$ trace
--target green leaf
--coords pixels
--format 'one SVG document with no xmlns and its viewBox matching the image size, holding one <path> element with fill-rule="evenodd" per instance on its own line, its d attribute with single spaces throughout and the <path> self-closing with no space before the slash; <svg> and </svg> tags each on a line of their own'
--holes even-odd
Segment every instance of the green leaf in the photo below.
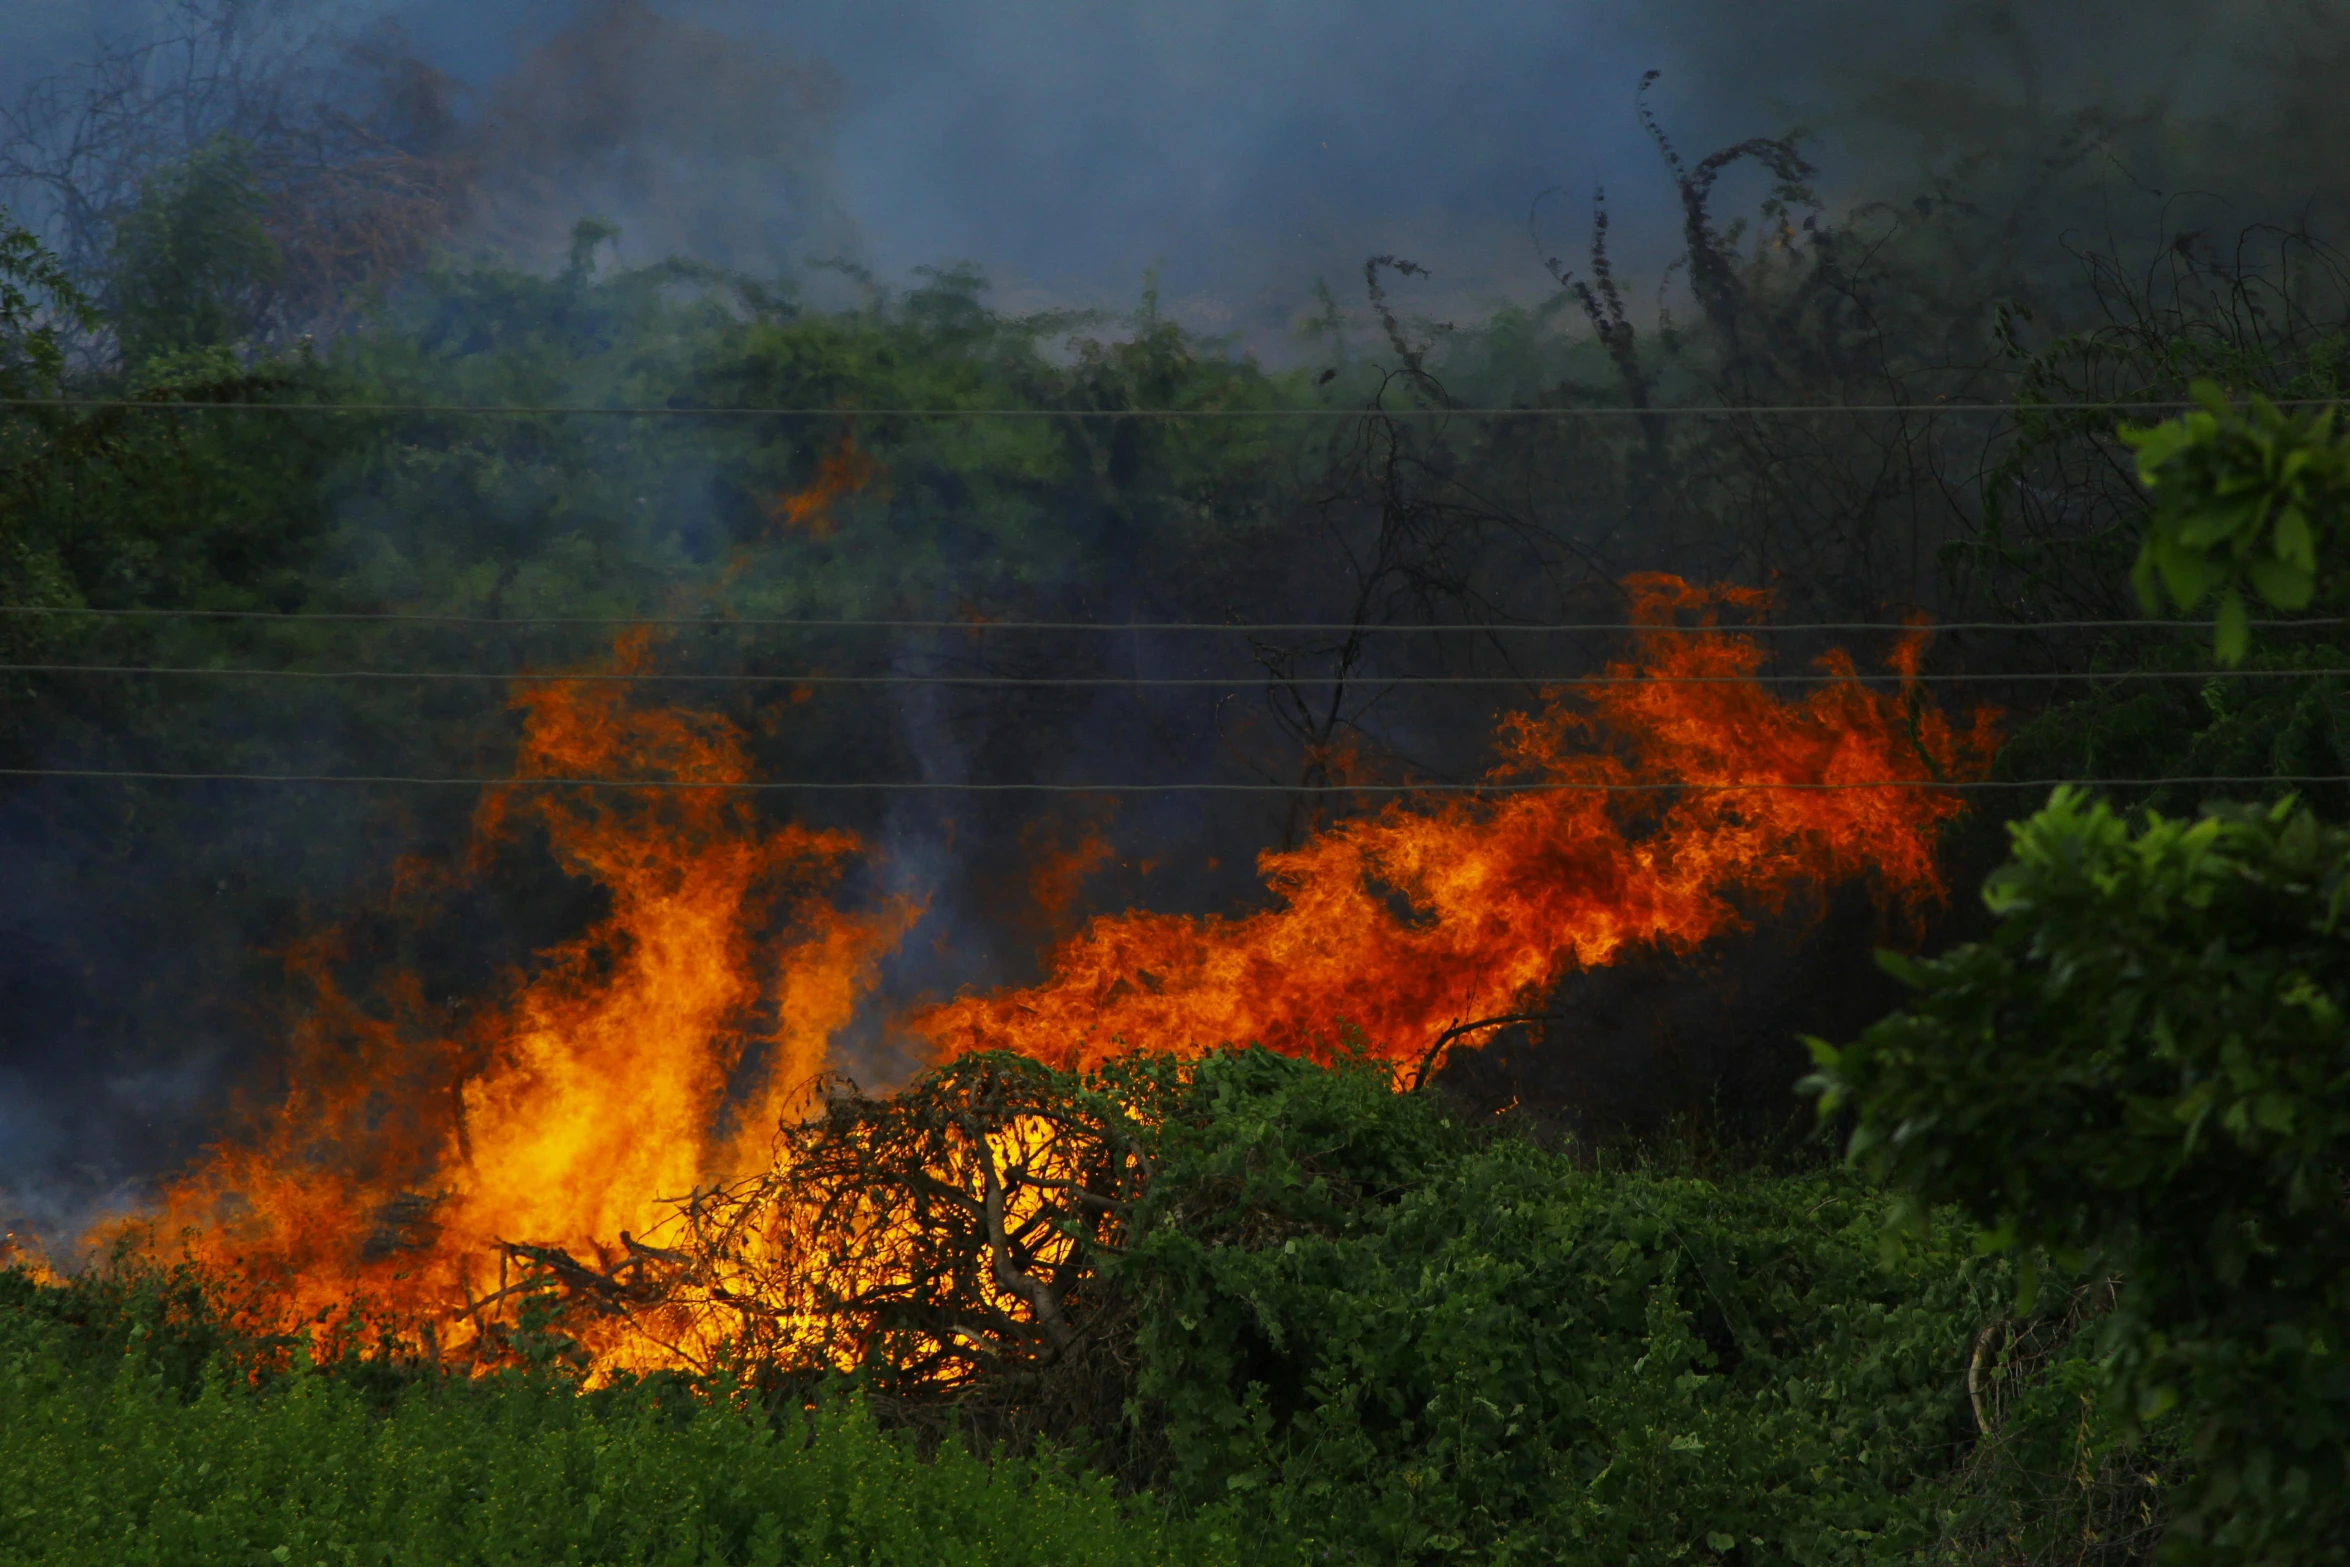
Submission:
<svg viewBox="0 0 2350 1567">
<path fill-rule="evenodd" d="M 2215 629 L 2214 654 L 2223 665 L 2233 667 L 2241 663 L 2249 645 L 2249 623 L 2247 610 L 2241 593 L 2230 587 L 2222 596 Z"/>
<path fill-rule="evenodd" d="M 2266 510 L 2267 496 L 2263 494 L 2248 500 L 2225 506 L 2207 506 L 2179 521 L 2175 535 L 2179 543 L 2199 555 L 2209 550 L 2211 546 L 2234 540 L 2257 527 Z"/>
<path fill-rule="evenodd" d="M 2316 569 L 2315 536 L 2305 512 L 2298 505 L 2287 505 L 2281 510 L 2275 526 L 2274 549 L 2279 558 L 2310 572 Z"/>
<path fill-rule="evenodd" d="M 2205 557 L 2166 540 L 2154 542 L 2155 562 L 2177 608 L 2190 609 L 2200 602 L 2205 595 L 2211 576 Z"/>
<path fill-rule="evenodd" d="M 2270 605 L 2284 610 L 2297 610 L 2307 607 L 2314 593 L 2315 578 L 2313 573 L 2282 560 L 2255 557 L 2246 563 L 2246 575 L 2255 591 Z"/>
</svg>

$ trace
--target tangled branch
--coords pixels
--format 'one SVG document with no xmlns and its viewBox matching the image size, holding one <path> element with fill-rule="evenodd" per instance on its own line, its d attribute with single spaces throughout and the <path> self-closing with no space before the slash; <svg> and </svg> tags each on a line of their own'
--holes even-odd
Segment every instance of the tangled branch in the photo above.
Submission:
<svg viewBox="0 0 2350 1567">
<path fill-rule="evenodd" d="M 766 1379 L 862 1369 L 898 1394 L 948 1398 L 984 1377 L 1042 1373 L 1078 1349 L 1103 1311 L 1094 1258 L 1123 1244 L 1125 1219 L 1150 1172 L 1132 1095 L 1116 1084 L 1084 1084 L 1023 1058 L 981 1054 L 952 1062 L 886 1099 L 842 1093 L 808 1121 L 780 1132 L 772 1164 L 759 1175 L 674 1198 L 671 1214 L 651 1239 L 625 1237 L 618 1255 L 586 1261 L 560 1249 L 510 1242 L 505 1252 L 520 1281 L 508 1289 L 554 1300 L 585 1338 L 611 1318 L 706 1369 L 732 1368 Z"/>
</svg>

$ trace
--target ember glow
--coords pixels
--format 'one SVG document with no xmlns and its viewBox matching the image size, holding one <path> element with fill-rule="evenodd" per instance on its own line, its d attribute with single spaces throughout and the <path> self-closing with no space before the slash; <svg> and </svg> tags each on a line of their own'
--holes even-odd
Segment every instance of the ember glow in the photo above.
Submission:
<svg viewBox="0 0 2350 1567">
<path fill-rule="evenodd" d="M 1235 919 L 1132 912 L 1097 919 L 1053 954 L 1047 979 L 1028 989 L 960 999 L 925 1013 L 916 1024 L 948 1053 L 1004 1048 L 1075 1069 L 1136 1049 L 1190 1054 L 1246 1041 L 1301 1055 L 1328 1051 L 1352 1027 L 1379 1057 L 1410 1062 L 1450 1025 L 1520 1011 L 1573 968 L 1608 964 L 1633 943 L 1685 950 L 1778 906 L 1798 887 L 1870 877 L 1890 904 L 1914 908 L 1943 894 L 1934 854 L 1936 829 L 1961 808 L 1954 794 L 1914 785 L 1981 775 L 1995 747 L 1994 714 L 1980 710 L 1963 731 L 1925 704 L 1914 682 L 1924 630 L 1895 649 L 1896 690 L 1865 687 L 1843 654 L 1823 661 L 1830 682 L 1793 701 L 1752 680 L 1767 656 L 1756 637 L 1665 628 L 1763 609 L 1766 595 L 1650 574 L 1627 582 L 1636 633 L 1631 651 L 1596 682 L 1552 691 L 1542 710 L 1505 721 L 1493 781 L 1577 786 L 1448 803 L 1405 802 L 1325 830 L 1295 851 L 1262 855 L 1259 868 L 1275 906 Z M 1905 787 L 1840 789 L 1720 786 L 1855 784 L 1889 780 Z M 1628 785 L 1675 785 L 1669 792 L 1615 792 Z"/>
<path fill-rule="evenodd" d="M 754 1323 L 763 1339 L 862 1354 L 816 1306 L 896 1290 L 910 1209 L 861 1188 L 816 1219 L 795 1209 L 788 1124 L 919 907 L 844 912 L 837 883 L 862 848 L 853 836 L 761 821 L 747 795 L 710 787 L 746 778 L 740 734 L 721 716 L 649 706 L 623 682 L 523 685 L 519 778 L 684 780 L 685 787 L 591 790 L 554 784 L 499 790 L 480 805 L 471 874 L 520 833 L 541 833 L 564 869 L 605 891 L 609 912 L 514 978 L 510 994 L 453 1024 L 404 972 L 348 994 L 346 938 L 330 933 L 289 955 L 313 995 L 279 1088 L 168 1194 L 158 1218 L 274 1322 L 330 1318 L 355 1302 L 416 1325 L 436 1351 L 477 1352 L 511 1324 L 518 1263 L 540 1285 L 562 1274 L 602 1304 L 575 1332 L 601 1370 L 701 1364 Z M 1133 1051 L 1195 1055 L 1231 1042 L 1318 1055 L 1352 1029 L 1382 1058 L 1411 1062 L 1451 1025 L 1527 1008 L 1568 973 L 1643 946 L 1685 950 L 1781 907 L 1798 888 L 1867 879 L 1895 912 L 1940 897 L 1935 834 L 1961 807 L 1938 783 L 1981 775 L 1995 743 L 1992 713 L 1958 725 L 1926 703 L 1914 679 L 1926 632 L 1904 637 L 1874 687 L 1839 653 L 1822 661 L 1823 683 L 1786 698 L 1756 680 L 1765 650 L 1721 617 L 1761 613 L 1764 595 L 1648 575 L 1627 583 L 1638 632 L 1603 680 L 1562 687 L 1501 725 L 1493 782 L 1558 786 L 1489 796 L 1408 798 L 1260 859 L 1270 906 L 1235 918 L 1131 912 L 1097 918 L 1053 949 L 1041 984 L 952 1000 L 910 1019 L 944 1061 L 995 1048 L 1075 1069 Z M 924 1189 L 960 1192 L 997 1232 L 1047 1219 L 991 1196 L 996 1139 L 1042 1136 L 1013 1104 L 995 1132 L 941 1161 Z M 1090 830 L 1077 841 L 1034 839 L 1032 901 L 1054 922 L 1110 848 Z M 981 1305 L 1015 1321 L 1028 1309 L 1002 1269 L 970 1285 Z M 658 646 L 639 634 L 617 645 L 612 670 L 646 670 Z"/>
</svg>

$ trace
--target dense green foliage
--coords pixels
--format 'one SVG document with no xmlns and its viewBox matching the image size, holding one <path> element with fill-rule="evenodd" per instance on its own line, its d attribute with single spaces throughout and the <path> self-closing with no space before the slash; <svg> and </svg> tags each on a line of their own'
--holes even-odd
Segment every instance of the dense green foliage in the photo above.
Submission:
<svg viewBox="0 0 2350 1567">
<path fill-rule="evenodd" d="M 168 1285 L 153 1282 L 92 1302 L 93 1286 L 40 1290 L 20 1274 L 0 1274 L 0 1562 L 109 1564 L 388 1563 L 905 1563 L 1213 1563 L 1239 1560 L 1234 1538 L 1210 1527 L 1175 1524 L 1110 1496 L 1107 1482 L 1051 1458 L 975 1458 L 953 1441 L 921 1458 L 851 1402 L 764 1419 L 731 1399 L 653 1380 L 582 1395 L 568 1384 L 521 1376 L 485 1383 L 370 1380 L 359 1367 L 300 1367 L 252 1387 L 219 1358 L 189 1363 L 186 1315 L 165 1310 Z"/>
<path fill-rule="evenodd" d="M 265 204 L 252 179 L 244 147 L 225 139 L 208 144 L 182 163 L 157 171 L 116 231 L 110 318 L 126 362 L 151 378 L 155 361 L 212 351 L 225 353 L 251 340 L 263 323 L 257 297 L 265 293 L 280 258 L 262 222 Z"/>
<path fill-rule="evenodd" d="M 2332 1561 L 2349 1526 L 2350 1370 L 2340 1332 L 2350 1307 L 2350 888 L 2350 835 L 2290 803 L 2133 825 L 2107 807 L 2066 791 L 2014 831 L 2015 853 L 1984 894 L 2000 922 L 1994 938 L 1928 961 L 1891 960 L 1919 998 L 1842 1050 L 1817 1045 L 1826 1108 L 1854 1111 L 1853 1155 L 1915 1204 L 1961 1204 L 1997 1247 L 2044 1247 L 2091 1275 L 2120 1279 L 2112 1310 L 2098 1322 L 2093 1405 L 2110 1436 L 2129 1437 L 2170 1415 L 2191 1456 L 2176 1539 L 2229 1561 Z"/>
<path fill-rule="evenodd" d="M 2140 597 L 2150 612 L 2159 609 L 2164 592 L 2180 610 L 2193 610 L 2210 598 L 2219 604 L 2214 648 L 2224 663 L 2239 663 L 2250 645 L 2246 588 L 2268 606 L 2293 612 L 2307 608 L 2320 591 L 2321 549 L 2338 554 L 2345 502 L 2350 500 L 2350 447 L 2333 434 L 2334 407 L 2289 414 L 2263 397 L 2238 410 L 2215 383 L 2199 382 L 2194 391 L 2204 408 L 2160 425 L 2122 431 L 2122 438 L 2136 449 L 2139 478 L 2156 496 L 2146 538 L 2133 574 Z"/>
<path fill-rule="evenodd" d="M 2327 628 L 2263 633 L 2232 675 L 2212 675 L 2208 642 L 2177 637 L 2109 648 L 2097 658 L 2098 673 L 2111 678 L 2086 698 L 2064 703 L 2020 723 L 1998 757 L 1995 775 L 2014 779 L 2089 778 L 2149 781 L 2144 787 L 2108 790 L 2112 796 L 2172 814 L 2192 816 L 2210 799 L 2292 791 L 2331 821 L 2350 815 L 2350 786 L 2324 780 L 2350 777 L 2350 662 L 2350 650 Z M 2172 781 L 2216 778 L 2253 780 L 2231 788 Z M 2264 779 L 2296 780 L 2264 786 Z"/>
<path fill-rule="evenodd" d="M 2203 409 L 2160 424 L 2121 427 L 2119 438 L 2136 451 L 2136 473 L 2154 501 L 2141 526 L 2133 576 L 2141 606 L 2149 614 L 2218 604 L 2212 649 L 2226 669 L 2204 671 L 2205 649 L 2162 634 L 2109 635 L 2092 659 L 2096 674 L 2115 677 L 2092 696 L 2043 713 L 2024 725 L 2000 757 L 1999 770 L 2008 777 L 2289 779 L 2304 802 L 2336 821 L 2350 809 L 2350 791 L 2337 781 L 2350 772 L 2350 657 L 2328 612 L 2340 610 L 2342 530 L 2350 495 L 2350 450 L 2332 432 L 2333 408 L 2285 411 L 2255 390 L 2239 408 L 2209 379 L 2191 387 Z M 2311 365 L 2284 391 L 2306 397 L 2338 392 L 2340 341 L 2328 339 L 2313 348 Z M 2204 801 L 2204 787 L 2157 783 L 2129 793 L 2153 809 L 2191 814 Z M 2317 612 L 2310 625 L 2274 624 L 2254 639 L 2248 594 L 2272 610 Z"/>
<path fill-rule="evenodd" d="M 1961 1375 L 1972 1330 L 2009 1289 L 2005 1268 L 1972 1260 L 1956 1231 L 1884 1254 L 1884 1200 L 1843 1173 L 1703 1177 L 1657 1169 L 1605 1170 L 1510 1139 L 1475 1139 L 1369 1069 L 1330 1070 L 1252 1051 L 1207 1062 L 1161 1140 L 1161 1168 L 1114 1276 L 1139 1296 L 1140 1401 L 1168 1447 L 1166 1493 L 1197 1506 L 1223 1501 L 1253 1528 L 1295 1536 L 1318 1558 L 1365 1560 L 1858 1562 L 1907 1559 L 1936 1540 L 1947 1480 L 1970 1432 Z"/>
</svg>

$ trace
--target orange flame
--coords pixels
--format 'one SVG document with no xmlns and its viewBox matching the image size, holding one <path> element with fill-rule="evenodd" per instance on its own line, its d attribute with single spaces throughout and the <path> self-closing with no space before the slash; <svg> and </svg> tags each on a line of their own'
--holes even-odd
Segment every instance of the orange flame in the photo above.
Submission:
<svg viewBox="0 0 2350 1567">
<path fill-rule="evenodd" d="M 769 512 L 771 521 L 780 529 L 804 528 L 811 538 L 829 538 L 833 528 L 832 507 L 840 497 L 860 490 L 884 475 L 882 463 L 856 445 L 852 430 L 844 428 L 837 449 L 820 459 L 814 481 L 804 490 L 779 496 Z"/>
<path fill-rule="evenodd" d="M 1954 794 L 1916 785 L 1980 774 L 1995 747 L 1994 713 L 1979 710 L 1963 732 L 1921 701 L 1913 682 L 1925 632 L 1904 638 L 1893 659 L 1898 691 L 1866 688 L 1842 653 L 1821 661 L 1831 682 L 1800 700 L 1781 700 L 1753 679 L 1765 657 L 1754 637 L 1666 630 L 1683 611 L 1712 626 L 1721 608 L 1760 609 L 1766 596 L 1654 575 L 1628 581 L 1637 636 L 1632 654 L 1596 681 L 1550 693 L 1541 711 L 1508 719 L 1493 779 L 1570 786 L 1457 804 L 1400 805 L 1328 828 L 1294 851 L 1263 854 L 1258 865 L 1276 906 L 1238 919 L 1134 912 L 1097 919 L 1053 954 L 1045 981 L 1028 989 L 959 998 L 920 1014 L 915 1025 L 950 1054 L 1004 1047 L 1062 1067 L 1085 1068 L 1135 1048 L 1195 1054 L 1231 1042 L 1310 1054 L 1330 1049 L 1342 1027 L 1357 1028 L 1377 1056 L 1411 1061 L 1451 1023 L 1516 1012 L 1575 967 L 1605 965 L 1634 943 L 1683 950 L 1742 925 L 1749 910 L 1779 908 L 1795 886 L 1872 877 L 1888 902 L 1913 912 L 1943 893 L 1934 853 L 1936 829 L 1961 809 Z M 1887 781 L 1910 785 L 1886 788 L 1720 788 L 1740 784 L 1840 785 Z M 1683 785 L 1662 795 L 1625 786 Z"/>
<path fill-rule="evenodd" d="M 334 1312 L 359 1295 L 399 1316 L 443 1318 L 496 1291 L 499 1242 L 524 1242 L 602 1259 L 672 1211 L 664 1200 L 761 1167 L 790 1095 L 824 1067 L 827 1036 L 844 1024 L 915 911 L 905 906 L 858 918 L 831 907 L 826 896 L 859 843 L 851 834 L 761 825 L 743 796 L 708 787 L 604 792 L 542 786 L 493 792 L 476 812 L 475 858 L 523 824 L 541 829 L 563 869 L 604 889 L 610 911 L 583 935 L 546 951 L 506 1005 L 462 1032 L 434 1031 L 412 975 L 391 983 L 389 1018 L 347 997 L 332 976 L 342 937 L 319 938 L 293 954 L 318 999 L 295 1039 L 285 1094 L 246 1141 L 222 1144 L 168 1194 L 165 1218 L 191 1227 L 197 1256 L 250 1283 L 278 1319 Z M 636 707 L 620 683 L 556 682 L 524 688 L 512 701 L 526 715 L 519 778 L 672 778 L 717 785 L 746 776 L 736 733 L 719 717 Z M 667 1363 L 656 1345 L 603 1345 L 606 1364 Z M 643 668 L 650 640 L 634 633 L 618 646 L 619 670 Z M 755 1048 L 758 1088 L 730 1096 L 729 1079 Z M 783 939 L 762 940 L 779 913 Z"/>
<path fill-rule="evenodd" d="M 509 1242 L 577 1259 L 609 1285 L 651 1258 L 645 1238 L 722 1231 L 702 1302 L 654 1297 L 577 1328 L 600 1370 L 706 1363 L 728 1343 L 722 1327 L 759 1302 L 783 1342 L 832 1345 L 840 1330 L 811 1315 L 835 1278 L 895 1279 L 910 1219 L 885 1204 L 823 1241 L 784 1197 L 769 1139 L 919 910 L 906 904 L 855 917 L 830 901 L 855 837 L 759 822 L 745 796 L 714 787 L 746 776 L 738 734 L 722 718 L 639 706 L 620 683 L 565 681 L 522 688 L 520 778 L 685 779 L 686 787 L 600 792 L 548 784 L 493 792 L 475 814 L 475 874 L 520 832 L 542 834 L 564 870 L 603 889 L 610 908 L 586 933 L 543 952 L 504 1004 L 454 1025 L 403 972 L 369 1005 L 338 981 L 363 938 L 332 931 L 289 954 L 313 992 L 279 1093 L 167 1194 L 161 1220 L 188 1230 L 197 1259 L 250 1286 L 253 1313 L 273 1325 L 349 1312 L 355 1298 L 441 1334 L 444 1351 L 495 1340 Z M 1396 804 L 1259 859 L 1274 905 L 1231 919 L 1132 912 L 1096 919 L 1056 949 L 1038 986 L 953 1000 L 914 1019 L 946 1055 L 1002 1046 L 1060 1066 L 1090 1066 L 1131 1049 L 1196 1054 L 1231 1041 L 1320 1054 L 1351 1026 L 1385 1059 L 1412 1060 L 1450 1023 L 1515 1011 L 1578 966 L 1603 965 L 1640 944 L 1684 950 L 1778 906 L 1800 886 L 1871 878 L 1887 907 L 1914 911 L 1942 894 L 1934 837 L 1960 803 L 1933 784 L 1980 774 L 1996 742 L 1990 711 L 1958 727 L 1919 696 L 1920 630 L 1893 651 L 1894 690 L 1866 687 L 1841 653 L 1824 658 L 1825 685 L 1788 700 L 1754 680 L 1765 657 L 1755 638 L 1716 625 L 1722 610 L 1761 610 L 1765 595 L 1650 576 L 1628 582 L 1638 632 L 1629 656 L 1504 723 L 1492 779 L 1547 787 L 1470 801 Z M 1056 921 L 1109 849 L 1091 830 L 1072 849 L 1037 854 L 1029 901 Z M 653 643 L 640 633 L 617 646 L 619 671 L 645 668 Z M 413 865 L 400 878 L 412 890 L 434 879 Z"/>
<path fill-rule="evenodd" d="M 48 1286 L 63 1284 L 65 1280 L 50 1263 L 44 1250 L 36 1240 L 30 1237 L 20 1237 L 13 1232 L 0 1232 L 0 1273 L 19 1272 L 37 1284 Z"/>
</svg>

